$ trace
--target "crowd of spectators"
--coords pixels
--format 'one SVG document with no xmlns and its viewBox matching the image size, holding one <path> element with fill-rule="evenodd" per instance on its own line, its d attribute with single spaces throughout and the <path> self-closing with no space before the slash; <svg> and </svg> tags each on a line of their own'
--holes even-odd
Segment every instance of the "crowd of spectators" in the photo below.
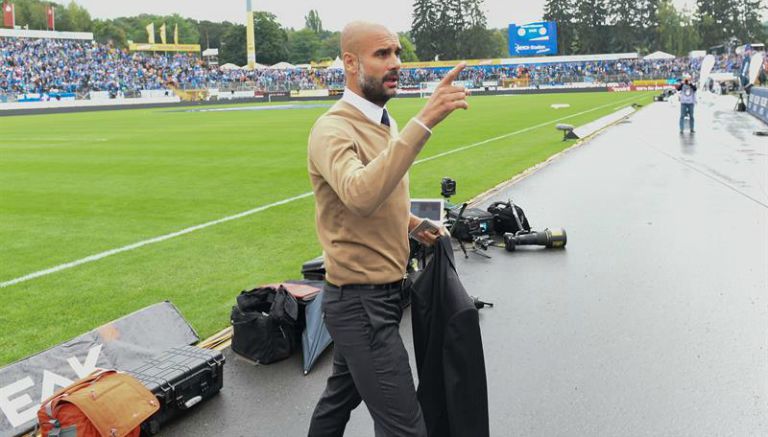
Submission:
<svg viewBox="0 0 768 437">
<path fill-rule="evenodd" d="M 210 71 L 197 56 L 186 54 L 169 55 L 142 53 L 130 53 L 89 41 L 38 39 L 0 38 L 0 92 L 8 94 L 41 93 L 59 92 L 64 93 L 81 93 L 91 91 L 125 92 L 146 89 L 162 89 L 174 81 L 187 84 L 191 87 L 205 86 Z"/>
<path fill-rule="evenodd" d="M 482 66 L 470 67 L 460 74 L 459 79 L 479 85 L 483 82 L 500 81 L 507 79 L 527 80 L 531 85 L 559 85 L 577 82 L 607 83 L 611 82 L 628 83 L 637 80 L 663 80 L 680 77 L 685 73 L 694 73 L 700 70 L 701 58 L 686 58 L 662 60 L 626 59 L 607 61 L 596 61 L 524 64 L 493 66 Z M 448 69 L 418 69 L 406 70 L 401 73 L 401 85 L 417 88 L 420 83 L 439 80 Z M 718 57 L 713 71 L 733 72 L 738 70 L 742 61 L 741 57 L 733 55 Z"/>
<path fill-rule="evenodd" d="M 284 91 L 298 89 L 328 88 L 335 89 L 343 88 L 344 78 L 343 71 L 336 69 L 266 69 L 250 71 L 242 69 L 225 70 L 206 63 L 197 55 L 179 53 L 173 54 L 138 52 L 132 53 L 91 41 L 38 39 L 0 38 L 0 94 L 11 95 L 65 93 L 86 94 L 91 91 L 106 91 L 113 95 L 135 93 L 141 90 L 166 89 L 171 86 L 187 89 L 214 87 L 233 90 L 238 88 L 268 91 Z M 480 85 L 490 81 L 525 80 L 534 85 L 557 85 L 575 82 L 624 83 L 640 79 L 667 79 L 698 71 L 700 59 L 679 58 L 670 60 L 625 59 L 612 61 L 599 61 L 522 64 L 498 66 L 486 65 L 468 67 L 458 79 Z M 444 68 L 401 69 L 400 86 L 406 88 L 418 88 L 422 82 L 438 81 L 448 69 Z M 718 57 L 714 71 L 738 71 L 742 61 L 737 55 Z"/>
</svg>

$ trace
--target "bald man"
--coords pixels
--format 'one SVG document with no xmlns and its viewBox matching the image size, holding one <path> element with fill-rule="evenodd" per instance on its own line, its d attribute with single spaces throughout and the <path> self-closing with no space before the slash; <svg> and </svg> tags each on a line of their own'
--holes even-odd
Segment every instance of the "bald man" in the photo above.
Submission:
<svg viewBox="0 0 768 437">
<path fill-rule="evenodd" d="M 335 343 L 332 374 L 312 416 L 309 437 L 342 436 L 352 410 L 364 400 L 374 421 L 375 436 L 426 436 L 425 424 L 417 399 L 407 353 L 399 333 L 409 247 L 408 234 L 423 220 L 410 214 L 408 171 L 436 125 L 455 110 L 468 108 L 465 88 L 451 85 L 465 65 L 460 64 L 445 76 L 421 111 L 400 130 L 385 106 L 397 91 L 401 48 L 397 34 L 378 24 L 355 22 L 345 27 L 340 38 L 346 85 L 342 99 L 318 119 L 310 134 L 308 146 L 308 169 L 316 201 L 316 223 L 318 238 L 324 250 L 326 277 L 323 299 L 324 321 Z M 417 238 L 431 245 L 442 231 L 421 233 Z"/>
</svg>

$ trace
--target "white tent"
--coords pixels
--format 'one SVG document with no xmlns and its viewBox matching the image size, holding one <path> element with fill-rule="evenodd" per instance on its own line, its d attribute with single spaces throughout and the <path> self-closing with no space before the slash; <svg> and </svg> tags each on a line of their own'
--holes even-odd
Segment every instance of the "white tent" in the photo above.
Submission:
<svg viewBox="0 0 768 437">
<path fill-rule="evenodd" d="M 335 60 L 328 66 L 328 69 L 343 69 L 343 63 L 339 57 L 337 56 Z"/>
<path fill-rule="evenodd" d="M 232 63 L 227 63 L 220 66 L 219 69 L 224 70 L 235 70 L 240 69 L 240 67 Z"/>
<path fill-rule="evenodd" d="M 660 51 L 656 51 L 644 57 L 643 59 L 648 60 L 665 60 L 673 59 L 677 58 L 673 55 Z"/>
<path fill-rule="evenodd" d="M 264 69 L 269 68 L 268 66 L 258 63 L 254 63 L 254 67 L 253 69 L 249 68 L 249 67 L 247 64 L 240 68 L 243 70 L 249 70 L 247 71 L 254 70 L 260 70 Z"/>
<path fill-rule="evenodd" d="M 692 50 L 694 51 L 690 51 L 688 56 L 691 58 L 701 58 L 705 57 L 707 53 L 706 52 L 705 50 Z"/>
<path fill-rule="evenodd" d="M 287 62 L 280 62 L 276 64 L 275 64 L 268 68 L 282 70 L 290 69 L 294 69 L 297 68 L 293 65 Z"/>
</svg>

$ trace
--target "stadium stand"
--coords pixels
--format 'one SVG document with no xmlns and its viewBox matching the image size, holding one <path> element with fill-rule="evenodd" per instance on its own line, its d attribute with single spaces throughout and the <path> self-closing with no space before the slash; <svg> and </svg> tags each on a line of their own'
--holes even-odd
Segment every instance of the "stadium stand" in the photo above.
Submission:
<svg viewBox="0 0 768 437">
<path fill-rule="evenodd" d="M 250 95 L 254 93 L 283 92 L 322 89 L 337 90 L 343 88 L 343 69 L 261 69 L 257 70 L 223 69 L 208 64 L 196 54 L 153 54 L 141 52 L 132 53 L 92 41 L 54 39 L 0 38 L 0 102 L 16 102 L 70 99 L 96 99 L 150 95 L 149 91 L 172 90 L 217 89 L 219 94 Z M 634 55 L 632 59 L 602 59 L 596 54 L 591 61 L 578 58 L 572 62 L 561 56 L 558 63 L 549 58 L 537 58 L 526 63 L 511 59 L 507 65 L 475 65 L 467 68 L 458 79 L 479 88 L 490 83 L 500 87 L 554 87 L 577 83 L 584 84 L 627 84 L 640 80 L 667 80 L 678 77 L 684 72 L 698 72 L 700 58 L 680 58 L 669 60 L 643 60 Z M 400 88 L 418 89 L 420 84 L 439 80 L 449 67 L 429 67 L 425 68 L 405 68 L 401 71 Z M 738 71 L 742 61 L 739 55 L 719 56 L 713 71 L 727 72 Z"/>
</svg>

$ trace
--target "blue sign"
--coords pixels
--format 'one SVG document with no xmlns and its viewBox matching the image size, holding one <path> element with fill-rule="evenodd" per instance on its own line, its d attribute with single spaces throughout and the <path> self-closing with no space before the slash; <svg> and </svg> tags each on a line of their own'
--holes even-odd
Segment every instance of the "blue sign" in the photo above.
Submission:
<svg viewBox="0 0 768 437">
<path fill-rule="evenodd" d="M 752 87 L 748 100 L 748 104 L 747 106 L 748 112 L 752 114 L 759 119 L 768 125 L 768 88 L 762 87 Z"/>
<path fill-rule="evenodd" d="M 508 29 L 509 41 L 509 50 L 511 56 L 556 55 L 558 50 L 557 43 L 557 24 L 554 22 L 537 22 L 518 26 L 514 24 L 510 24 Z"/>
</svg>

